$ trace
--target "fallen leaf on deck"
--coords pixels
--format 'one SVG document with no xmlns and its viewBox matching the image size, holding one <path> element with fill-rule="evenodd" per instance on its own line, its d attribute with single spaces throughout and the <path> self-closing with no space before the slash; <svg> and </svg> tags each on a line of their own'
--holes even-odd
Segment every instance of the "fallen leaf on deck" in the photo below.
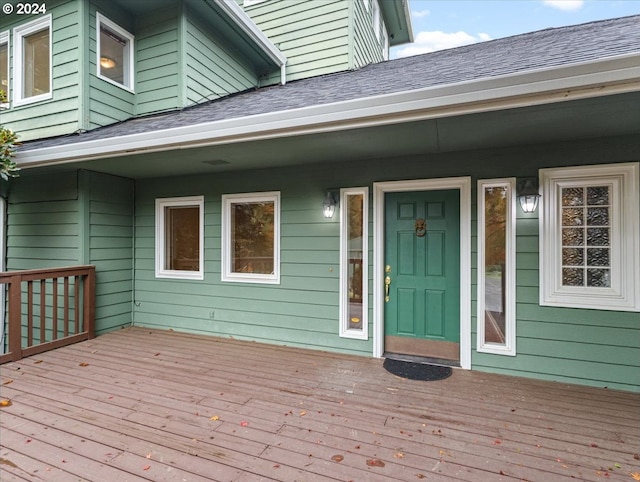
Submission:
<svg viewBox="0 0 640 482">
<path fill-rule="evenodd" d="M 152 455 L 152 452 L 149 452 L 146 456 L 147 459 L 151 459 Z"/>
<path fill-rule="evenodd" d="M 43 362 L 43 360 L 38 360 L 34 361 L 34 364 L 39 364 Z"/>
<path fill-rule="evenodd" d="M 640 481 L 640 472 L 635 472 L 630 474 L 633 479 L 637 481 Z"/>
<path fill-rule="evenodd" d="M 150 465 L 147 465 L 143 467 L 144 472 L 145 471 L 148 471 L 151 467 Z"/>
<path fill-rule="evenodd" d="M 240 421 L 240 426 L 245 427 L 247 427 L 249 424 L 250 423 L 246 421 L 242 421 L 241 423 Z"/>
<path fill-rule="evenodd" d="M 501 441 L 497 439 L 493 441 L 494 446 L 495 445 L 497 445 L 501 444 Z"/>
<path fill-rule="evenodd" d="M 335 455 L 331 457 L 331 460 L 335 462 L 342 462 L 344 460 L 344 456 L 340 455 Z"/>
<path fill-rule="evenodd" d="M 11 400 L 7 399 L 2 399 L 4 400 L 0 400 L 0 407 L 7 407 L 12 405 L 12 404 Z"/>
<path fill-rule="evenodd" d="M 419 479 L 423 479 L 427 477 L 423 474 L 419 474 L 421 473 L 417 474 L 416 473 L 416 477 Z"/>
<path fill-rule="evenodd" d="M 304 411 L 301 411 L 299 415 L 301 416 L 305 416 L 307 413 L 307 412 L 303 410 Z"/>
<path fill-rule="evenodd" d="M 220 417 L 216 415 L 209 418 L 211 419 L 209 420 L 214 421 L 218 421 Z"/>
<path fill-rule="evenodd" d="M 13 380 L 11 379 L 8 380 L 2 383 L 2 385 L 7 385 L 13 382 Z"/>
<path fill-rule="evenodd" d="M 80 367 L 84 367 L 89 366 L 89 364 L 85 362 L 83 362 L 79 364 Z"/>
<path fill-rule="evenodd" d="M 590 445 L 592 448 L 597 448 L 598 446 L 597 444 L 593 443 Z"/>
<path fill-rule="evenodd" d="M 385 467 L 385 463 L 379 459 L 367 459 L 366 464 L 371 467 Z"/>
<path fill-rule="evenodd" d="M 276 464 L 272 467 L 277 469 L 280 468 L 280 465 L 278 464 Z"/>
<path fill-rule="evenodd" d="M 394 453 L 394 458 L 395 458 L 399 459 L 404 458 L 404 454 L 399 452 L 395 454 Z"/>
</svg>

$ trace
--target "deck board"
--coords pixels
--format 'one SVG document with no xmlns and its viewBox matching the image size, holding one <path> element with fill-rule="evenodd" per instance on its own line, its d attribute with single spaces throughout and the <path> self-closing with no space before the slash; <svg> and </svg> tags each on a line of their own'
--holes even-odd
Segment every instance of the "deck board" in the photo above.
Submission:
<svg viewBox="0 0 640 482">
<path fill-rule="evenodd" d="M 416 382 L 396 377 L 384 371 L 381 360 L 174 332 L 131 328 L 1 366 L 0 397 L 11 400 L 13 405 L 0 409 L 0 480 L 179 481 L 215 480 L 244 482 L 257 480 L 340 481 L 428 480 L 507 481 L 632 480 L 640 475 L 640 394 L 460 370 L 439 382 Z"/>
</svg>

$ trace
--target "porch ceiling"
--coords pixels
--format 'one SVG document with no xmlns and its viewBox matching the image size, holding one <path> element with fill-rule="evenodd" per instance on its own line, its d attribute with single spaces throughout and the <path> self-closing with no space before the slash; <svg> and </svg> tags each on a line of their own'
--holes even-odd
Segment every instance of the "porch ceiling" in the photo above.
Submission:
<svg viewBox="0 0 640 482">
<path fill-rule="evenodd" d="M 354 129 L 253 141 L 192 148 L 183 147 L 160 152 L 139 153 L 102 159 L 96 159 L 46 168 L 58 170 L 82 168 L 132 178 L 159 177 L 181 174 L 193 174 L 328 162 L 345 162 L 430 154 L 434 153 L 530 145 L 598 137 L 640 134 L 640 91 L 623 94 L 504 110 Z M 29 168 L 22 173 L 28 175 Z"/>
</svg>

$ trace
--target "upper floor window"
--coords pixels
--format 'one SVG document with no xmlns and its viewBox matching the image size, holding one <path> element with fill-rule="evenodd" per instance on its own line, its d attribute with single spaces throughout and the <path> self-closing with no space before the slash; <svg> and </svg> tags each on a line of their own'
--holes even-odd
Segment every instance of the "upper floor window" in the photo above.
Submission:
<svg viewBox="0 0 640 482">
<path fill-rule="evenodd" d="M 97 60 L 96 60 L 98 76 L 107 81 L 129 90 L 133 90 L 134 84 L 134 36 L 130 33 L 122 28 L 99 13 L 97 13 Z"/>
<path fill-rule="evenodd" d="M 9 95 L 9 32 L 2 32 L 0 35 L 0 91 L 4 92 L 4 97 L 0 95 L 0 106 L 4 106 L 8 103 Z M 1 99 L 2 98 L 6 99 L 4 103 Z"/>
<path fill-rule="evenodd" d="M 18 105 L 47 99 L 51 98 L 52 73 L 51 14 L 14 28 L 14 105 Z"/>
<path fill-rule="evenodd" d="M 639 203 L 640 199 L 639 163 L 545 169 L 541 171 L 543 209 L 540 226 L 541 236 L 541 305 L 628 311 L 640 311 L 640 266 Z"/>
</svg>

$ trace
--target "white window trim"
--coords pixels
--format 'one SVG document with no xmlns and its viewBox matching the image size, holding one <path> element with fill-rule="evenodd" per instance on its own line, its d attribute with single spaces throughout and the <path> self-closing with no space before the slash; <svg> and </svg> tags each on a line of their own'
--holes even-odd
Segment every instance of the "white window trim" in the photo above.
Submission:
<svg viewBox="0 0 640 482">
<path fill-rule="evenodd" d="M 280 284 L 280 191 L 267 192 L 247 193 L 223 195 L 222 200 L 221 237 L 222 238 L 221 281 L 226 282 L 237 282 L 271 284 Z M 231 258 L 232 253 L 231 244 L 231 205 L 238 203 L 251 203 L 254 202 L 274 202 L 274 271 L 272 274 L 252 273 L 237 273 L 231 272 L 232 263 Z"/>
<path fill-rule="evenodd" d="M 6 64 L 7 72 L 7 81 L 8 83 L 5 90 L 4 86 L 0 85 L 0 90 L 4 90 L 6 94 L 7 102 L 3 103 L 0 103 L 0 108 L 5 109 L 10 107 L 10 54 L 10 50 L 9 37 L 10 39 L 9 31 L 0 32 L 0 45 L 7 43 L 7 66 Z"/>
<path fill-rule="evenodd" d="M 540 305 L 549 306 L 622 311 L 640 311 L 640 237 L 639 230 L 640 174 L 640 162 L 602 165 L 544 169 L 540 170 L 540 182 L 542 189 L 540 225 Z M 570 287 L 562 286 L 560 210 L 561 206 L 560 189 L 564 186 L 578 185 L 582 186 L 606 184 L 612 186 L 611 233 L 611 288 Z"/>
<path fill-rule="evenodd" d="M 383 60 L 387 61 L 388 59 L 389 61 L 389 36 L 385 25 L 383 25 L 382 32 L 382 48 Z"/>
<path fill-rule="evenodd" d="M 49 14 L 30 22 L 14 28 L 13 35 L 13 105 L 16 106 L 24 105 L 50 99 L 53 97 L 53 78 L 52 73 L 53 69 L 52 26 L 51 14 Z M 49 30 L 49 53 L 50 57 L 49 66 L 49 92 L 35 96 L 23 97 L 23 71 L 22 67 L 23 61 L 23 38 L 31 34 L 39 32 L 47 29 Z"/>
<path fill-rule="evenodd" d="M 204 280 L 204 196 L 192 196 L 190 197 L 162 198 L 156 199 L 156 210 L 155 215 L 156 223 L 155 246 L 155 274 L 156 278 L 166 278 L 192 280 Z M 199 271 L 173 270 L 164 269 L 165 264 L 164 259 L 166 251 L 165 241 L 166 237 L 165 232 L 165 222 L 164 215 L 166 207 L 184 207 L 187 206 L 197 206 L 199 210 Z"/>
<path fill-rule="evenodd" d="M 515 227 L 516 219 L 515 178 L 505 178 L 503 179 L 479 180 L 477 196 L 478 215 L 477 234 L 478 243 L 477 274 L 477 352 L 512 356 L 516 356 L 516 236 Z M 485 218 L 485 203 L 484 190 L 490 187 L 502 187 L 507 189 L 506 219 L 505 276 L 505 344 L 490 343 L 485 341 L 485 323 L 484 319 L 485 303 L 485 238 L 484 234 Z"/>
<path fill-rule="evenodd" d="M 244 0 L 243 5 L 245 7 L 251 6 L 257 4 L 264 2 L 268 0 Z"/>
<path fill-rule="evenodd" d="M 370 8 L 370 4 L 371 0 L 362 0 L 364 5 L 367 12 L 369 12 Z"/>
<path fill-rule="evenodd" d="M 97 77 L 109 83 L 132 93 L 134 93 L 135 71 L 135 64 L 134 60 L 135 48 L 134 42 L 135 38 L 133 34 L 124 29 L 97 11 L 96 16 L 96 71 Z M 129 55 L 128 77 L 127 82 L 123 84 L 119 83 L 100 73 L 100 59 L 101 55 L 100 34 L 100 28 L 101 24 L 124 38 L 128 41 Z"/>
<path fill-rule="evenodd" d="M 349 188 L 341 189 L 340 210 L 340 301 L 339 305 L 340 313 L 340 337 L 368 340 L 368 279 L 368 236 L 369 192 L 367 186 L 359 188 Z M 362 237 L 363 243 L 362 248 L 363 252 L 362 275 L 363 280 L 361 329 L 349 329 L 348 282 L 349 275 L 347 227 L 348 223 L 347 195 L 363 195 L 363 230 Z"/>
</svg>

